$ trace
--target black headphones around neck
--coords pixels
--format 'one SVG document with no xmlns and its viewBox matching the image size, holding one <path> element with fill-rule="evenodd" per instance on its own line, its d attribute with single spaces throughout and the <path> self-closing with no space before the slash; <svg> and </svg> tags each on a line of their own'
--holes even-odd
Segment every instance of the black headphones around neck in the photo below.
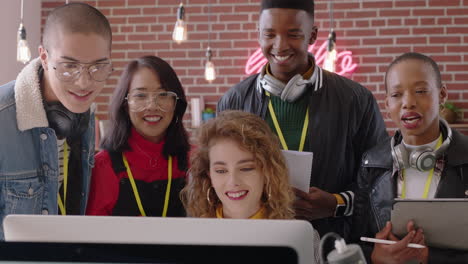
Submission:
<svg viewBox="0 0 468 264">
<path fill-rule="evenodd" d="M 51 102 L 47 103 L 45 102 L 44 104 L 49 124 L 49 127 L 53 128 L 56 134 L 59 139 L 70 138 L 74 139 L 81 136 L 85 132 L 88 127 L 90 116 L 90 109 L 86 112 L 82 113 L 74 113 L 69 110 L 65 107 L 59 102 Z"/>
<path fill-rule="evenodd" d="M 437 159 L 441 157 L 445 153 L 451 142 L 452 138 L 452 131 L 448 124 L 445 120 L 441 118 L 440 121 L 440 125 L 443 137 L 445 135 L 445 139 L 439 148 L 435 150 L 429 147 L 424 147 L 420 149 L 413 151 L 409 153 L 402 141 L 400 130 L 392 137 L 391 142 L 391 150 L 394 163 L 398 170 L 409 168 L 414 168 L 420 171 L 427 171 L 434 168 Z"/>
</svg>

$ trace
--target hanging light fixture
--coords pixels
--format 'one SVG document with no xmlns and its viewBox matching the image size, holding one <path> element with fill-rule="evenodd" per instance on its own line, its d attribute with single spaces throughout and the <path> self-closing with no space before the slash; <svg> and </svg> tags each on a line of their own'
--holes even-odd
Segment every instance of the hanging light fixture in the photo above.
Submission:
<svg viewBox="0 0 468 264">
<path fill-rule="evenodd" d="M 206 58 L 207 60 L 205 66 L 205 78 L 207 81 L 211 83 L 212 81 L 216 79 L 216 75 L 215 66 L 213 62 L 212 61 L 212 51 L 210 46 L 211 38 L 211 0 L 210 0 L 208 4 L 208 24 L 209 28 L 208 35 L 208 47 L 206 53 Z"/>
<path fill-rule="evenodd" d="M 327 52 L 326 57 L 324 63 L 324 69 L 331 72 L 335 72 L 336 70 L 336 62 L 337 58 L 336 45 L 336 33 L 331 28 L 328 38 Z"/>
<path fill-rule="evenodd" d="M 206 52 L 206 56 L 207 60 L 205 66 L 205 79 L 210 82 L 211 82 L 216 79 L 216 73 L 214 64 L 211 60 L 212 56 L 212 51 L 210 47 L 208 47 Z"/>
<path fill-rule="evenodd" d="M 324 69 L 331 72 L 335 72 L 336 70 L 336 62 L 337 58 L 336 45 L 336 33 L 335 33 L 333 28 L 334 24 L 333 13 L 333 0 L 330 3 L 330 19 L 331 17 L 330 26 L 330 32 L 328 36 L 328 41 L 326 58 L 325 58 L 323 66 Z"/>
<path fill-rule="evenodd" d="M 17 61 L 21 62 L 25 64 L 30 61 L 31 57 L 31 53 L 26 40 L 26 30 L 23 24 L 23 0 L 21 0 L 21 12 L 20 23 L 18 31 L 17 40 Z"/>
<path fill-rule="evenodd" d="M 174 30 L 172 36 L 172 37 L 175 42 L 179 44 L 187 40 L 187 28 L 184 18 L 185 20 L 185 9 L 182 2 L 180 4 L 177 11 L 177 19 Z"/>
</svg>

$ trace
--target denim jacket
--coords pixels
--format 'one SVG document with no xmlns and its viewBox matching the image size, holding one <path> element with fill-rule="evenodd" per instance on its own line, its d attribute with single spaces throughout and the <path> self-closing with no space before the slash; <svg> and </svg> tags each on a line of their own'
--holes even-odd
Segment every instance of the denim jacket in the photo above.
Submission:
<svg viewBox="0 0 468 264">
<path fill-rule="evenodd" d="M 8 214 L 58 214 L 57 196 L 58 190 L 59 163 L 58 156 L 57 138 L 53 129 L 49 127 L 42 99 L 38 70 L 41 64 L 39 59 L 34 59 L 19 74 L 17 80 L 8 83 L 0 87 L 0 220 L 0 241 L 4 239 L 2 220 Z M 82 155 L 83 185 L 80 213 L 84 215 L 88 195 L 91 172 L 94 162 L 94 113 L 92 109 L 88 130 L 82 136 Z"/>
</svg>

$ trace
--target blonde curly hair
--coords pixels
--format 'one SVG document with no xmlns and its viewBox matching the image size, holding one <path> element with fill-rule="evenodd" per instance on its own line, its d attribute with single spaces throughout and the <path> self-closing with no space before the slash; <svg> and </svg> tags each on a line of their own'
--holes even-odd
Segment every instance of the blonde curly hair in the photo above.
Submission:
<svg viewBox="0 0 468 264">
<path fill-rule="evenodd" d="M 290 186 L 287 167 L 279 146 L 279 140 L 272 132 L 266 122 L 257 116 L 246 112 L 236 111 L 224 111 L 214 119 L 209 121 L 198 130 L 196 148 L 191 157 L 191 163 L 188 183 L 180 194 L 181 199 L 189 216 L 196 217 L 216 217 L 216 209 L 221 202 L 214 191 L 208 191 L 212 186 L 209 174 L 210 169 L 209 152 L 211 146 L 215 144 L 217 140 L 227 138 L 238 143 L 240 148 L 252 153 L 261 175 L 265 176 L 265 186 L 263 191 L 262 200 L 265 211 L 266 219 L 291 219 L 295 216 L 292 206 L 294 195 Z"/>
</svg>

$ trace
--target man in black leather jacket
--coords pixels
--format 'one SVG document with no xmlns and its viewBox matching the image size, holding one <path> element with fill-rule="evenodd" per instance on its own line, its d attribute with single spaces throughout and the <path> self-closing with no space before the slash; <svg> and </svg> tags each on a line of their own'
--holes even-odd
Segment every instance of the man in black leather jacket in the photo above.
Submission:
<svg viewBox="0 0 468 264">
<path fill-rule="evenodd" d="M 299 198 L 295 203 L 296 217 L 311 221 L 321 235 L 331 231 L 344 235 L 348 234 L 347 216 L 351 215 L 353 210 L 353 196 L 352 187 L 355 183 L 361 157 L 365 151 L 387 137 L 384 123 L 377 104 L 371 92 L 359 84 L 336 74 L 323 70 L 316 64 L 313 55 L 307 52 L 308 46 L 316 41 L 317 29 L 313 24 L 314 8 L 313 1 L 287 0 L 263 0 L 260 17 L 259 40 L 264 55 L 268 60 L 268 64 L 263 68 L 262 73 L 251 76 L 230 89 L 218 102 L 217 112 L 231 109 L 251 112 L 263 118 L 277 134 L 283 134 L 289 150 L 300 150 L 300 141 L 306 141 L 302 150 L 314 153 L 309 194 L 295 189 Z M 304 118 L 308 111 L 308 125 L 305 139 L 300 137 L 304 126 Z M 273 115 L 277 117 L 281 133 L 272 123 Z M 268 109 L 270 101 L 274 112 Z"/>
</svg>

